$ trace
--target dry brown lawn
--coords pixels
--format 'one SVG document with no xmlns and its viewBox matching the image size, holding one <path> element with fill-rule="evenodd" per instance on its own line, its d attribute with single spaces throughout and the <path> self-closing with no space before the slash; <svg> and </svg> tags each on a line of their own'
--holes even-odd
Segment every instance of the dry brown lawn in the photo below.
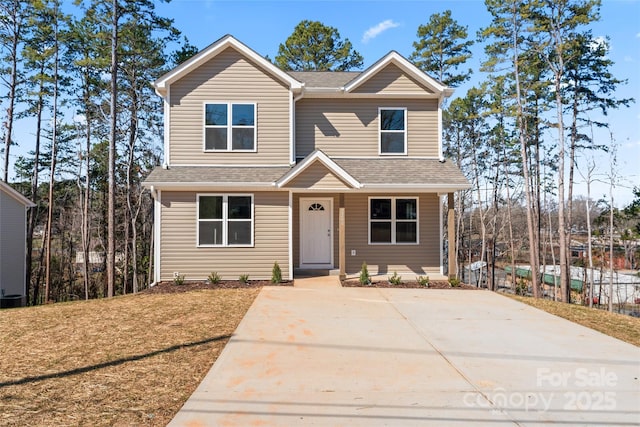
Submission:
<svg viewBox="0 0 640 427">
<path fill-rule="evenodd" d="M 0 425 L 21 426 L 68 426 L 72 425 L 101 426 L 165 426 L 192 393 L 216 359 L 258 293 L 259 288 L 205 290 L 166 294 L 142 294 L 106 299 L 0 311 Z"/>
<path fill-rule="evenodd" d="M 550 313 L 598 331 L 634 345 L 640 347 L 640 318 L 635 318 L 630 316 L 582 306 L 529 297 L 526 297 L 504 294 L 510 297 L 522 302 Z"/>
</svg>

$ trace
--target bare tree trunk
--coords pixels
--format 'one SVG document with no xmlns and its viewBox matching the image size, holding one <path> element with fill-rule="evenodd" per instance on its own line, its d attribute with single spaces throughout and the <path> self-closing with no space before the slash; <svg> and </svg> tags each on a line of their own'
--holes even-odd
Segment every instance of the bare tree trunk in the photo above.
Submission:
<svg viewBox="0 0 640 427">
<path fill-rule="evenodd" d="M 42 122 L 42 115 L 44 104 L 44 82 L 42 77 L 39 82 L 38 100 L 36 110 L 36 127 L 33 170 L 31 181 L 31 200 L 36 206 L 27 212 L 28 217 L 27 228 L 27 245 L 26 262 L 27 290 L 26 289 L 27 298 L 30 293 L 33 258 L 33 237 L 38 215 L 38 191 L 39 179 L 41 134 Z M 44 62 L 41 62 L 40 74 L 44 76 Z"/>
<path fill-rule="evenodd" d="M 129 274 L 130 256 L 129 245 L 130 247 L 130 231 L 129 212 L 128 210 L 124 212 L 124 239 L 123 237 L 124 245 L 123 251 L 122 274 L 122 294 L 126 295 L 128 291 Z M 125 197 L 128 199 L 128 193 Z M 128 188 L 126 191 L 129 192 Z"/>
<path fill-rule="evenodd" d="M 553 233 L 551 212 L 548 208 L 549 234 L 549 242 L 551 250 L 552 262 L 554 267 L 553 272 L 554 283 L 553 284 L 553 291 L 554 293 L 553 300 L 557 302 L 557 276 L 555 267 L 556 263 L 555 252 L 553 246 Z"/>
<path fill-rule="evenodd" d="M 55 202 L 54 197 L 55 174 L 57 151 L 57 114 L 58 92 L 58 57 L 59 53 L 58 38 L 58 23 L 57 25 L 58 14 L 57 3 L 55 7 L 54 34 L 54 71 L 53 94 L 53 111 L 51 153 L 51 161 L 49 187 L 49 200 L 47 226 L 46 257 L 45 294 L 44 292 L 45 303 L 49 303 L 49 293 L 51 289 L 51 261 L 52 231 L 53 210 Z"/>
<path fill-rule="evenodd" d="M 115 272 L 115 170 L 116 148 L 117 116 L 117 75 L 118 69 L 117 62 L 118 32 L 118 0 L 112 0 L 111 66 L 110 68 L 111 76 L 110 124 L 110 136 L 108 154 L 108 207 L 107 266 L 107 297 L 114 297 Z"/>
<path fill-rule="evenodd" d="M 570 302 L 571 291 L 567 249 L 568 249 L 566 220 L 565 207 L 565 164 L 564 129 L 562 113 L 563 108 L 561 92 L 562 77 L 561 70 L 555 71 L 555 82 L 558 136 L 558 222 L 559 244 L 560 281 L 561 287 L 561 298 L 562 302 Z"/>
<path fill-rule="evenodd" d="M 536 209 L 536 204 L 533 198 L 529 173 L 529 165 L 527 149 L 527 130 L 522 102 L 522 97 L 519 70 L 519 65 L 518 32 L 514 30 L 512 47 L 514 51 L 513 58 L 515 86 L 516 90 L 517 108 L 517 120 L 518 124 L 521 156 L 527 206 L 527 225 L 529 237 L 529 255 L 531 267 L 531 280 L 534 298 L 539 298 L 539 280 L 538 237 L 536 233 L 536 227 L 534 218 L 537 216 Z M 511 24 L 515 30 L 519 24 L 516 8 L 518 6 L 514 2 L 514 7 Z"/>
<path fill-rule="evenodd" d="M 587 185 L 586 213 L 587 225 L 587 235 L 588 239 L 587 243 L 588 259 L 589 270 L 588 281 L 589 308 L 593 308 L 594 290 L 593 272 L 594 268 L 593 262 L 592 235 L 592 230 L 590 212 L 591 205 L 590 207 L 591 184 L 593 177 L 593 173 L 595 169 L 595 162 L 591 161 L 587 167 L 587 175 L 585 180 Z"/>
<path fill-rule="evenodd" d="M 11 11 L 11 6 L 1 12 L 9 17 L 10 35 L 9 47 L 10 63 L 8 89 L 7 100 L 8 98 L 8 105 L 6 109 L 6 116 L 4 142 L 4 159 L 3 180 L 8 183 L 8 176 L 10 157 L 10 148 L 12 143 L 13 125 L 15 112 L 14 111 L 18 85 L 18 69 L 19 47 L 22 30 L 22 24 L 21 7 L 19 1 L 15 1 L 12 6 L 14 6 Z"/>
<path fill-rule="evenodd" d="M 90 276 L 90 269 L 89 265 L 90 261 L 90 224 L 89 211 L 91 196 L 90 174 L 91 164 L 91 119 L 90 114 L 86 114 L 86 131 L 85 144 L 86 156 L 85 160 L 86 164 L 86 176 L 84 192 L 84 198 L 82 210 L 82 245 L 84 254 L 83 265 L 85 299 L 89 300 Z"/>
<path fill-rule="evenodd" d="M 503 167 L 505 171 L 505 175 L 507 179 L 506 191 L 507 203 L 508 225 L 509 233 L 509 237 L 511 256 L 511 277 L 512 287 L 515 292 L 516 286 L 516 275 L 515 256 L 516 258 L 514 235 L 513 231 L 512 210 L 512 204 L 510 192 L 509 178 L 506 159 L 506 154 L 505 152 L 503 163 Z"/>
<path fill-rule="evenodd" d="M 480 262 L 480 267 L 477 274 L 478 274 L 477 286 L 479 286 L 481 281 L 484 268 L 481 266 L 485 259 L 486 247 L 486 236 L 485 213 L 483 206 L 482 193 L 480 186 L 480 175 L 477 156 L 477 150 L 473 149 L 473 165 L 475 186 L 476 188 L 478 200 L 478 215 L 480 224 L 481 238 L 481 250 L 479 262 Z M 469 269 L 471 275 L 471 268 L 470 270 Z"/>
<path fill-rule="evenodd" d="M 610 171 L 609 196 L 610 197 L 609 228 L 609 265 L 610 269 L 609 274 L 609 293 L 608 310 L 613 313 L 613 290 L 614 258 L 614 197 L 613 192 L 616 184 L 617 174 L 617 146 L 613 140 L 613 136 L 611 136 L 612 144 L 611 150 Z"/>
<path fill-rule="evenodd" d="M 137 219 L 140 208 L 142 202 L 139 196 L 138 201 L 137 209 L 134 209 L 134 203 L 132 199 L 133 194 L 132 187 L 132 176 L 135 160 L 135 146 L 138 134 L 138 99 L 134 84 L 132 84 L 130 105 L 129 112 L 129 153 L 127 164 L 126 200 L 127 204 L 128 220 L 126 231 L 127 237 L 124 241 L 129 242 L 129 233 L 131 230 L 132 236 L 131 248 L 132 256 L 132 261 L 131 263 L 133 272 L 132 276 L 132 292 L 136 293 L 138 288 L 137 277 Z M 133 73 L 130 77 L 132 83 L 136 81 L 136 70 L 134 69 L 128 72 Z M 129 276 L 128 269 L 124 269 L 126 273 L 127 281 Z"/>
</svg>

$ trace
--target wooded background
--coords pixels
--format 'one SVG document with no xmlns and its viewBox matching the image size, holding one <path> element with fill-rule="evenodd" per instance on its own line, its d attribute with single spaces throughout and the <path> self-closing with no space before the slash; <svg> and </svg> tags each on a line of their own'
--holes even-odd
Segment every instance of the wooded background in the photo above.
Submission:
<svg viewBox="0 0 640 427">
<path fill-rule="evenodd" d="M 622 178 L 617 174 L 616 137 L 596 141 L 594 130 L 607 128 L 606 111 L 627 107 L 633 100 L 616 98 L 616 89 L 627 82 L 612 75 L 607 38 L 595 37 L 588 26 L 599 19 L 599 0 L 485 0 L 492 19 L 477 36 L 469 35 L 466 26 L 454 20 L 450 11 L 434 14 L 418 28 L 410 59 L 425 72 L 453 88 L 468 80 L 473 72 L 467 65 L 474 43 L 484 43 L 487 59 L 481 68 L 487 80 L 443 105 L 445 156 L 460 166 L 474 188 L 456 195 L 457 247 L 459 267 L 476 261 L 487 262 L 488 284 L 494 267 L 526 263 L 532 266 L 532 294 L 540 297 L 539 265 L 560 265 L 563 301 L 570 301 L 569 266 L 577 262 L 596 267 L 614 265 L 616 255 L 623 258 L 623 268 L 637 268 L 640 227 L 640 188 L 634 189 L 635 200 L 623 209 L 615 209 L 614 190 Z M 2 176 L 38 206 L 29 212 L 27 237 L 30 304 L 81 298 L 97 298 L 140 291 L 152 281 L 153 203 L 141 183 L 153 167 L 162 163 L 163 107 L 151 84 L 158 77 L 197 52 L 167 18 L 157 16 L 152 0 L 77 1 L 73 9 L 57 0 L 0 0 L 0 32 Z M 336 29 L 315 21 L 302 21 L 281 46 L 273 62 L 285 70 L 360 70 L 364 59 Z M 574 183 L 578 179 L 588 183 L 606 180 L 611 190 L 607 199 L 595 200 L 590 195 L 574 197 Z M 594 151 L 606 151 L 610 158 L 606 177 L 595 173 Z M 570 246 L 575 239 L 589 246 L 588 259 L 572 260 Z M 20 120 L 29 124 L 30 134 L 16 138 L 15 126 Z M 13 146 L 30 147 L 27 154 L 18 156 L 10 173 Z"/>
</svg>

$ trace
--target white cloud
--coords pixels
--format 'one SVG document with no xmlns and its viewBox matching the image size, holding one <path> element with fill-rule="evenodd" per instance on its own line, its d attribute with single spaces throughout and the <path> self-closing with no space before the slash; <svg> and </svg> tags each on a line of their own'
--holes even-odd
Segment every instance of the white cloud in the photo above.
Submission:
<svg viewBox="0 0 640 427">
<path fill-rule="evenodd" d="M 636 38 L 640 38 L 640 32 L 636 34 Z"/>
<path fill-rule="evenodd" d="M 365 43 L 376 37 L 383 32 L 389 29 L 398 27 L 400 24 L 390 19 L 388 19 L 368 29 L 364 34 L 362 38 L 362 42 Z"/>
<path fill-rule="evenodd" d="M 628 63 L 633 63 L 634 61 L 632 57 L 628 55 L 626 55 L 623 60 Z"/>
</svg>

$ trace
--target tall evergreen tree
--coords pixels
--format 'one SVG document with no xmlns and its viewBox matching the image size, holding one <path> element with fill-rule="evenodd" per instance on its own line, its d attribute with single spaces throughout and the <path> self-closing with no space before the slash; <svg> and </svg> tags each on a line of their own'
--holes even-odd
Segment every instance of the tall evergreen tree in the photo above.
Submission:
<svg viewBox="0 0 640 427">
<path fill-rule="evenodd" d="M 275 59 L 275 64 L 283 70 L 292 71 L 346 71 L 361 68 L 363 64 L 363 57 L 353 49 L 351 42 L 347 39 L 342 40 L 338 30 L 333 27 L 327 26 L 318 21 L 303 20 L 295 28 L 293 32 L 284 43 L 279 45 L 278 53 Z"/>
<path fill-rule="evenodd" d="M 463 70 L 459 69 L 472 57 L 470 48 L 473 44 L 473 40 L 468 40 L 467 27 L 461 25 L 451 17 L 451 11 L 447 10 L 444 12 L 431 15 L 428 23 L 419 26 L 417 31 L 418 41 L 413 43 L 414 51 L 410 58 L 417 66 L 449 87 L 456 87 L 468 80 L 473 72 L 470 68 Z"/>
<path fill-rule="evenodd" d="M 558 186 L 558 223 L 560 278 L 562 297 L 562 302 L 570 302 L 570 289 L 569 248 L 567 218 L 565 210 L 566 199 L 565 195 L 566 187 L 565 176 L 566 158 L 564 112 L 563 86 L 565 82 L 566 65 L 568 62 L 571 43 L 578 33 L 580 27 L 598 19 L 600 0 L 540 0 L 529 3 L 527 12 L 529 21 L 532 25 L 531 31 L 538 35 L 538 42 L 534 47 L 544 58 L 552 76 L 553 92 L 555 96 L 556 121 L 553 125 L 557 128 L 558 140 Z"/>
<path fill-rule="evenodd" d="M 539 204 L 537 194 L 531 180 L 530 151 L 531 130 L 528 126 L 527 105 L 527 92 L 530 88 L 526 86 L 525 72 L 526 66 L 523 60 L 523 52 L 529 51 L 536 40 L 532 41 L 526 31 L 527 10 L 523 0 L 484 0 L 487 8 L 492 17 L 491 25 L 481 31 L 481 37 L 489 43 L 484 47 L 488 58 L 483 65 L 483 69 L 492 73 L 501 72 L 504 65 L 512 79 L 514 88 L 513 107 L 519 144 L 526 203 L 527 228 L 529 239 L 529 256 L 533 294 L 537 299 L 540 295 L 539 258 L 538 250 L 540 237 L 538 223 L 538 208 Z M 514 282 L 516 273 L 512 273 Z"/>
<path fill-rule="evenodd" d="M 0 133 L 3 137 L 4 148 L 3 174 L 2 179 L 8 183 L 8 178 L 10 158 L 10 149 L 13 142 L 13 129 L 16 116 L 15 107 L 23 81 L 22 71 L 20 65 L 22 57 L 21 51 L 24 40 L 24 32 L 28 6 L 26 0 L 0 0 L 0 79 L 7 88 L 7 105 L 5 111 L 6 116 Z"/>
</svg>

